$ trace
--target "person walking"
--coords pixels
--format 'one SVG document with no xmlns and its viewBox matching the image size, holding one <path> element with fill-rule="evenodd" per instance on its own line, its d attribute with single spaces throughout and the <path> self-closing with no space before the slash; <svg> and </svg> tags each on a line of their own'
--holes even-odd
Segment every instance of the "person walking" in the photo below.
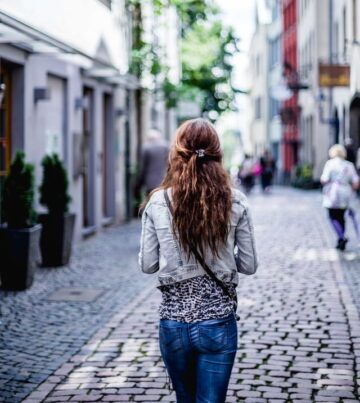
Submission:
<svg viewBox="0 0 360 403">
<path fill-rule="evenodd" d="M 178 403 L 224 403 L 237 348 L 237 328 L 236 319 L 238 272 L 249 275 L 255 273 L 258 265 L 252 222 L 246 197 L 237 189 L 231 188 L 229 177 L 222 164 L 222 154 L 218 136 L 213 126 L 205 119 L 194 119 L 183 123 L 177 131 L 175 140 L 170 152 L 168 172 L 160 187 L 152 193 L 143 211 L 139 263 L 142 271 L 149 274 L 158 273 L 158 286 L 162 294 L 162 300 L 159 309 L 160 318 L 159 337 L 161 354 L 175 391 Z"/>
<path fill-rule="evenodd" d="M 146 141 L 142 150 L 140 162 L 140 169 L 136 189 L 139 192 L 142 187 L 144 189 L 146 194 L 148 194 L 157 187 L 159 186 L 165 175 L 168 162 L 169 147 L 161 137 L 159 130 L 152 129 L 149 133 Z"/>
<path fill-rule="evenodd" d="M 357 214 L 357 196 L 356 191 L 354 191 L 351 198 L 347 209 L 347 213 L 352 221 L 354 229 L 356 234 L 357 240 L 360 244 L 360 228 L 358 219 Z M 357 153 L 354 148 L 353 140 L 350 138 L 345 139 L 346 160 L 354 164 L 354 165 L 358 172 L 357 165 Z"/>
<path fill-rule="evenodd" d="M 250 194 L 251 191 L 255 184 L 254 169 L 255 165 L 253 157 L 247 154 L 246 153 L 243 161 L 240 167 L 238 175 L 242 186 L 246 194 Z"/>
<path fill-rule="evenodd" d="M 269 191 L 272 184 L 274 173 L 276 168 L 276 164 L 269 150 L 265 150 L 261 158 L 260 157 L 261 175 L 261 184 L 263 192 L 267 192 Z"/>
<path fill-rule="evenodd" d="M 350 203 L 353 196 L 353 191 L 357 189 L 359 185 L 359 178 L 353 163 L 345 160 L 346 156 L 346 149 L 341 144 L 335 144 L 330 148 L 329 153 L 330 158 L 325 165 L 320 180 L 323 186 L 323 206 L 328 209 L 329 218 L 338 239 L 336 248 L 344 252 L 348 240 L 345 236 L 345 213 Z"/>
</svg>

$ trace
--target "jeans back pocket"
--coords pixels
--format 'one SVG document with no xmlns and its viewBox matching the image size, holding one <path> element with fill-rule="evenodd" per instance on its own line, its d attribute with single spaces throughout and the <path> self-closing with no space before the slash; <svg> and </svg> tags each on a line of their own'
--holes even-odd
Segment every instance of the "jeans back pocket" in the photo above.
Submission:
<svg viewBox="0 0 360 403">
<path fill-rule="evenodd" d="M 228 328 L 227 323 L 220 323 L 212 325 L 204 326 L 199 326 L 199 335 L 200 347 L 204 350 L 211 352 L 219 352 L 227 347 L 228 337 Z"/>
<path fill-rule="evenodd" d="M 179 327 L 169 327 L 161 326 L 160 324 L 159 333 L 160 344 L 161 350 L 168 352 L 174 352 L 182 348 L 181 328 Z"/>
</svg>

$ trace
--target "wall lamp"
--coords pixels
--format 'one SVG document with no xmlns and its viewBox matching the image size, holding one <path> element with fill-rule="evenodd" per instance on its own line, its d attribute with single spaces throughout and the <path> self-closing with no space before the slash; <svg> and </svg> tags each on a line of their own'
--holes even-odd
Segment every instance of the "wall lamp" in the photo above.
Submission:
<svg viewBox="0 0 360 403">
<path fill-rule="evenodd" d="M 51 100 L 51 92 L 49 88 L 47 87 L 37 87 L 39 88 L 34 88 L 34 100 L 35 104 L 39 101 Z"/>
</svg>

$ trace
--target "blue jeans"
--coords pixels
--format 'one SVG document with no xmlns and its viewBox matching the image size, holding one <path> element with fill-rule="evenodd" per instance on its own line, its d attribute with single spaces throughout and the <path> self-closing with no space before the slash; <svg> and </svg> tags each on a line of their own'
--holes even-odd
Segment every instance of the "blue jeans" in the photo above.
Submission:
<svg viewBox="0 0 360 403">
<path fill-rule="evenodd" d="M 228 385 L 237 349 L 237 326 L 235 316 L 232 314 L 226 318 L 202 321 L 195 323 L 185 323 L 169 320 L 161 320 L 159 329 L 161 354 L 175 390 L 178 403 L 225 403 Z"/>
</svg>

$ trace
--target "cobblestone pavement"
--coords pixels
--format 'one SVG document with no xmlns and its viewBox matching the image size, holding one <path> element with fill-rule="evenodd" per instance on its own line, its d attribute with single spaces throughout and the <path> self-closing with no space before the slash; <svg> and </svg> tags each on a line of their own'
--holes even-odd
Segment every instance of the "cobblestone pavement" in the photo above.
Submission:
<svg viewBox="0 0 360 403">
<path fill-rule="evenodd" d="M 267 196 L 253 195 L 251 201 L 261 265 L 256 276 L 242 276 L 239 288 L 239 347 L 226 402 L 359 402 L 360 326 L 358 311 L 351 292 L 355 295 L 356 289 L 347 285 L 359 280 L 359 249 L 350 243 L 348 252 L 340 256 L 333 248 L 334 240 L 321 207 L 319 194 L 276 188 L 272 194 Z M 88 325 L 98 329 L 88 342 L 73 355 L 55 371 L 54 367 L 44 366 L 51 375 L 23 402 L 131 402 L 175 401 L 173 393 L 166 388 L 166 375 L 160 357 L 157 338 L 157 310 L 160 294 L 151 287 L 146 289 L 127 306 L 108 319 L 104 315 L 100 324 L 98 317 Z M 40 334 L 32 316 L 16 328 Z M 73 340 L 82 344 L 86 336 L 80 322 L 73 325 L 81 328 Z M 120 234 L 121 229 L 108 234 L 107 251 L 114 249 L 113 234 Z M 135 254 L 136 247 L 130 245 L 136 239 L 136 228 L 131 236 L 123 238 Z M 92 309 L 101 312 L 100 297 L 91 309 L 86 305 L 85 314 Z M 135 280 L 134 257 L 127 255 L 128 267 L 132 266 Z M 108 278 L 102 280 L 103 287 L 114 279 L 104 272 Z M 7 354 L 11 354 L 13 340 L 8 340 Z M 43 363 L 44 357 L 38 354 L 36 362 Z M 49 333 L 50 340 L 56 340 L 56 334 Z M 57 311 L 66 310 L 68 304 L 59 307 Z M 58 327 L 58 338 L 64 335 Z M 124 267 L 124 259 L 117 265 Z M 16 304 L 18 296 L 11 301 Z M 116 300 L 114 305 L 122 303 Z"/>
<path fill-rule="evenodd" d="M 60 268 L 39 268 L 32 288 L 24 292 L 17 293 L 0 291 L 0 402 L 16 403 L 20 401 L 78 351 L 98 329 L 102 327 L 114 314 L 131 300 L 144 288 L 144 284 L 150 284 L 153 280 L 135 270 L 136 264 L 140 226 L 138 222 L 115 228 L 108 228 L 102 233 L 81 243 L 75 248 L 74 255 L 69 266 Z M 61 300 L 64 296 L 58 296 L 59 301 L 51 300 L 54 291 L 65 289 L 76 292 L 71 296 L 77 300 L 79 287 L 89 291 L 94 295 L 95 291 L 102 293 L 92 302 L 70 301 Z"/>
</svg>

